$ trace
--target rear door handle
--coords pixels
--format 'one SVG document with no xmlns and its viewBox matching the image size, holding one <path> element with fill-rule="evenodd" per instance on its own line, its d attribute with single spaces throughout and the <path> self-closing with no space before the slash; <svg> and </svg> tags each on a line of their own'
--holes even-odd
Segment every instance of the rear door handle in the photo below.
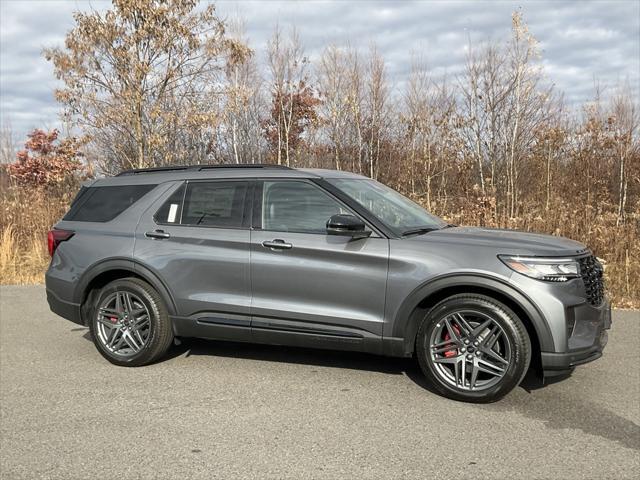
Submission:
<svg viewBox="0 0 640 480">
<path fill-rule="evenodd" d="M 265 241 L 262 243 L 263 247 L 272 249 L 273 250 L 282 250 L 289 249 L 293 248 L 291 243 L 286 243 L 284 240 L 280 239 L 275 239 L 271 241 Z"/>
<path fill-rule="evenodd" d="M 170 237 L 170 234 L 161 230 L 156 230 L 154 231 L 146 232 L 145 235 L 146 237 L 156 239 L 165 239 Z"/>
</svg>

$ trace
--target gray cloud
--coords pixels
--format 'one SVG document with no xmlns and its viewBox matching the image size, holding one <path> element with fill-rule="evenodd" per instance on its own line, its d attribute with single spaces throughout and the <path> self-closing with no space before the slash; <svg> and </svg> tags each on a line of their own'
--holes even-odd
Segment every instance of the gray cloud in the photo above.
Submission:
<svg viewBox="0 0 640 480">
<path fill-rule="evenodd" d="M 278 1 L 222 1 L 217 4 L 219 13 L 225 18 L 244 17 L 250 43 L 262 58 L 266 43 L 277 22 L 285 31 L 295 25 L 313 63 L 328 44 L 351 44 L 364 50 L 374 41 L 385 58 L 392 83 L 401 88 L 409 70 L 412 53 L 420 54 L 436 75 L 446 73 L 451 77 L 461 71 L 467 43 L 476 44 L 487 39 L 506 41 L 509 35 L 511 11 L 521 7 L 531 31 L 540 42 L 546 74 L 557 90 L 564 92 L 568 104 L 576 106 L 592 97 L 596 80 L 606 89 L 628 79 L 637 96 L 640 90 L 640 1 L 599 1 L 583 2 L 545 1 L 526 2 L 500 1 L 319 1 Z M 72 11 L 109 8 L 105 1 L 3 0 L 0 4 L 0 106 L 2 123 L 10 122 L 17 138 L 22 138 L 32 128 L 42 126 L 52 127 L 59 124 L 53 91 L 57 84 L 52 67 L 41 56 L 42 47 L 62 45 L 65 32 L 73 26 Z"/>
</svg>

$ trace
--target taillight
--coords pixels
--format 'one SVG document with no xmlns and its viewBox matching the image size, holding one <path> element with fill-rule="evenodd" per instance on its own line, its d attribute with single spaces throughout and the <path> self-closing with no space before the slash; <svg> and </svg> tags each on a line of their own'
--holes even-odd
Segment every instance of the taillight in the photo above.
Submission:
<svg viewBox="0 0 640 480">
<path fill-rule="evenodd" d="M 60 229 L 53 229 L 48 232 L 47 240 L 48 244 L 48 249 L 50 256 L 52 256 L 60 243 L 69 239 L 74 235 L 74 232 L 72 231 Z"/>
</svg>

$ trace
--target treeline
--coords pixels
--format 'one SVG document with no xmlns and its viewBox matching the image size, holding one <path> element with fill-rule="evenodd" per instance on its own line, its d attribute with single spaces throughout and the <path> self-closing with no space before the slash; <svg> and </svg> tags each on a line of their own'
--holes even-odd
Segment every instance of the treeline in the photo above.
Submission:
<svg viewBox="0 0 640 480">
<path fill-rule="evenodd" d="M 264 52 L 257 52 L 247 44 L 238 21 L 227 26 L 216 14 L 213 4 L 200 11 L 195 0 L 141 1 L 114 1 L 113 9 L 105 13 L 77 13 L 75 28 L 68 33 L 64 47 L 44 51 L 65 87 L 56 92 L 68 121 L 88 137 L 87 157 L 102 172 L 113 173 L 122 169 L 181 163 L 231 163 L 273 162 L 293 166 L 312 166 L 352 170 L 389 183 L 422 199 L 429 206 L 460 197 L 480 197 L 493 205 L 492 217 L 510 219 L 534 208 L 552 209 L 559 201 L 615 212 L 623 223 L 628 212 L 637 211 L 639 187 L 638 106 L 628 87 L 618 85 L 603 102 L 598 93 L 588 105 L 565 108 L 561 92 L 555 92 L 542 70 L 537 43 L 518 12 L 513 14 L 511 38 L 469 46 L 463 75 L 433 79 L 420 56 L 413 59 L 409 78 L 398 88 L 393 88 L 384 59 L 374 45 L 365 52 L 348 45 L 329 45 L 312 64 L 295 30 L 284 33 L 277 27 Z"/>
<path fill-rule="evenodd" d="M 584 105 L 566 105 L 543 71 L 538 45 L 519 12 L 513 13 L 511 35 L 499 41 L 469 44 L 463 74 L 434 78 L 419 54 L 412 59 L 409 77 L 396 87 L 382 55 L 374 45 L 364 51 L 350 45 L 327 45 L 319 57 L 309 60 L 296 30 L 275 29 L 264 53 L 249 46 L 240 22 L 222 22 L 212 4 L 201 10 L 195 0 L 114 0 L 112 9 L 104 13 L 77 13 L 75 28 L 68 33 L 64 47 L 45 50 L 64 86 L 55 94 L 64 108 L 64 119 L 83 135 L 85 160 L 93 170 L 109 174 L 123 169 L 185 163 L 277 163 L 291 166 L 333 168 L 358 172 L 393 186 L 449 220 L 460 223 L 530 229 L 569 236 L 587 242 L 606 261 L 613 294 L 619 305 L 639 302 L 640 156 L 638 100 L 624 84 L 601 93 L 595 89 L 593 99 Z"/>
</svg>

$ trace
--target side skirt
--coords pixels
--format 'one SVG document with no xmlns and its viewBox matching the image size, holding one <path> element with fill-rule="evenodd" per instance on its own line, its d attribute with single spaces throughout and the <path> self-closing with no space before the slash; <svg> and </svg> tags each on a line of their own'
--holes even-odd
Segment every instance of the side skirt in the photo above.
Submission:
<svg viewBox="0 0 640 480">
<path fill-rule="evenodd" d="M 242 342 L 335 350 L 356 351 L 377 354 L 383 354 L 382 337 L 360 330 L 329 325 L 270 318 L 236 315 L 212 313 L 202 313 L 192 317 L 171 316 L 175 336 Z"/>
</svg>

